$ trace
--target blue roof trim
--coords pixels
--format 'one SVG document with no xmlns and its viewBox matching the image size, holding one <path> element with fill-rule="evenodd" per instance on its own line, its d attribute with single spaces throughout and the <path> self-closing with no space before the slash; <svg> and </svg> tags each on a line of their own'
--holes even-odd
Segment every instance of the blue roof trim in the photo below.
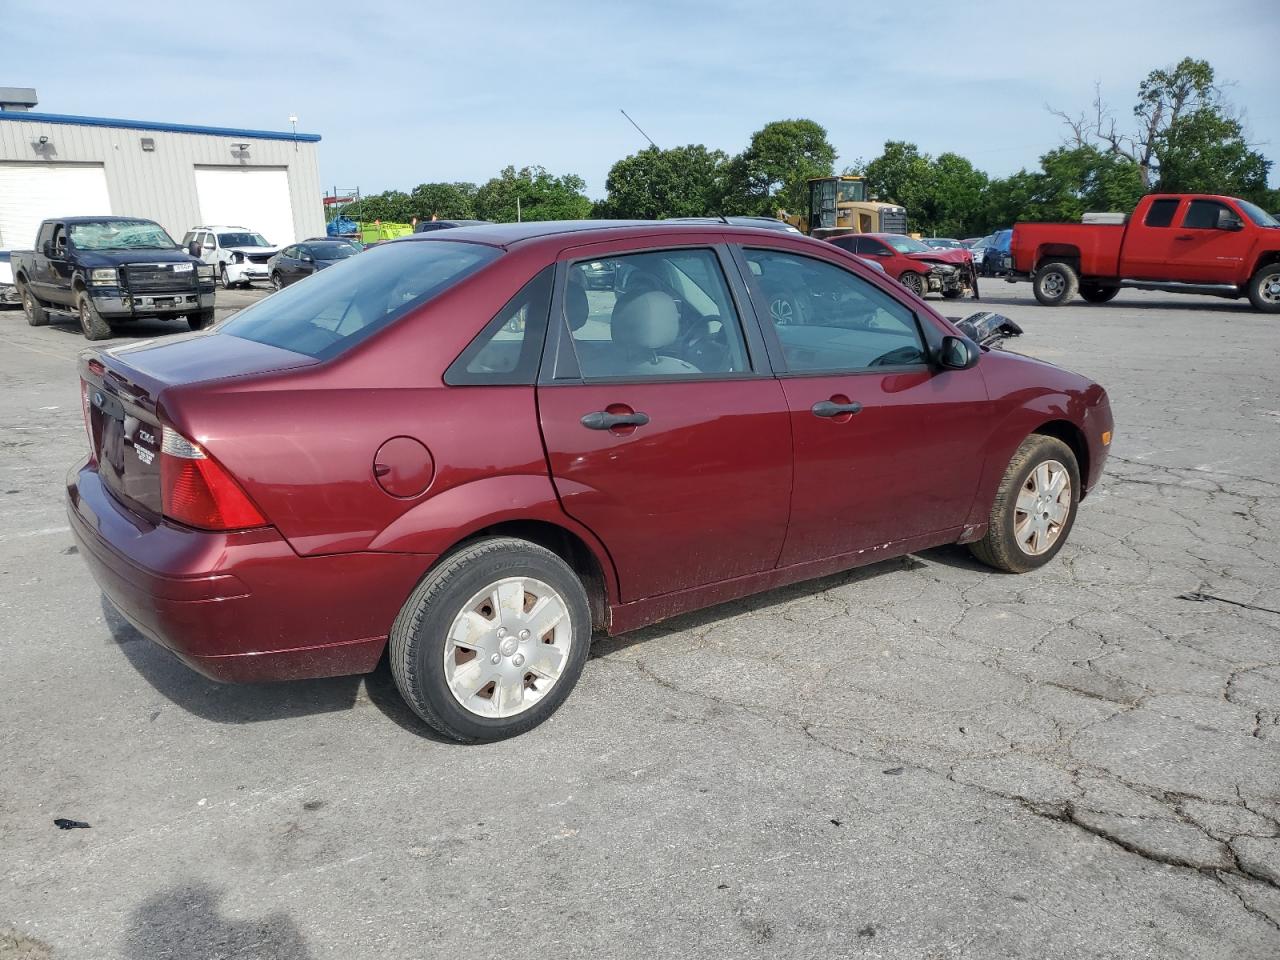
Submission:
<svg viewBox="0 0 1280 960">
<path fill-rule="evenodd" d="M 317 134 L 298 133 L 217 127 L 111 118 L 89 117 L 0 110 L 0 120 L 27 121 L 74 125 L 133 129 L 166 132 L 201 134 L 218 136 L 305 142 L 320 142 L 321 136 Z"/>
</svg>

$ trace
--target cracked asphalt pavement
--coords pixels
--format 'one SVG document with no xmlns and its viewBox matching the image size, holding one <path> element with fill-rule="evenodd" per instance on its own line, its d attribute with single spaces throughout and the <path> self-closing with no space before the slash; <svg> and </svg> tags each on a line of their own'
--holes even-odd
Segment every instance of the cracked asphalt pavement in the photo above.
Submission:
<svg viewBox="0 0 1280 960">
<path fill-rule="evenodd" d="M 106 609 L 66 531 L 61 479 L 85 445 L 72 357 L 84 344 L 69 323 L 31 330 L 17 312 L 0 313 L 0 734 L 5 773 L 0 785 L 0 958 L 166 958 L 601 957 L 1063 958 L 1275 960 L 1280 954 L 1280 326 L 1236 302 L 1125 291 L 1109 306 L 1038 307 L 1026 286 L 986 283 L 987 303 L 1026 327 L 1012 348 L 1079 370 L 1109 388 L 1117 426 L 1110 466 L 1057 562 L 1021 578 L 987 572 L 958 547 L 935 550 L 689 615 L 620 639 L 598 642 L 578 689 L 552 721 L 522 738 L 476 748 L 433 740 L 398 700 L 386 668 L 368 677 L 244 687 L 214 685 L 187 670 Z M 86 821 L 89 829 L 58 830 L 55 817 Z"/>
</svg>

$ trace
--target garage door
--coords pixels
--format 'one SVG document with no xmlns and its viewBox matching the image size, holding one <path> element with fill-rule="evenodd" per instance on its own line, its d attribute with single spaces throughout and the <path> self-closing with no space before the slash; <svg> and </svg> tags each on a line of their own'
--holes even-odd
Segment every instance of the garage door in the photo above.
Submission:
<svg viewBox="0 0 1280 960">
<path fill-rule="evenodd" d="M 296 241 L 293 214 L 289 194 L 288 175 L 286 169 L 238 167 L 196 167 L 195 173 L 202 224 L 239 226 L 260 233 L 273 245 L 282 246 Z"/>
<path fill-rule="evenodd" d="M 48 163 L 0 163 L 0 250 L 32 249 L 40 222 L 48 218 L 88 215 L 102 215 L 112 213 L 103 165 Z"/>
</svg>

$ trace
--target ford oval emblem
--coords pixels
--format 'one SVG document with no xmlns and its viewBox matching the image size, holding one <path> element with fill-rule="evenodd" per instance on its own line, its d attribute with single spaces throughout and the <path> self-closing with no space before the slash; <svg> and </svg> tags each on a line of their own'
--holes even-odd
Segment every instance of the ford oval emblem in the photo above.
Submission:
<svg viewBox="0 0 1280 960">
<path fill-rule="evenodd" d="M 93 400 L 94 405 L 100 408 L 104 402 L 104 398 L 103 394 L 99 391 L 94 393 Z"/>
</svg>

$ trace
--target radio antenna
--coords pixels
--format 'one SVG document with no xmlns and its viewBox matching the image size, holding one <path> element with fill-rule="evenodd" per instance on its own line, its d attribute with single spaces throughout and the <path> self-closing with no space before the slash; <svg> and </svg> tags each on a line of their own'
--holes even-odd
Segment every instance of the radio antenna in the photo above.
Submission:
<svg viewBox="0 0 1280 960">
<path fill-rule="evenodd" d="M 632 125 L 650 144 L 655 149 L 659 149 L 654 141 L 648 135 L 629 115 L 625 110 L 620 108 L 620 111 Z"/>
</svg>

